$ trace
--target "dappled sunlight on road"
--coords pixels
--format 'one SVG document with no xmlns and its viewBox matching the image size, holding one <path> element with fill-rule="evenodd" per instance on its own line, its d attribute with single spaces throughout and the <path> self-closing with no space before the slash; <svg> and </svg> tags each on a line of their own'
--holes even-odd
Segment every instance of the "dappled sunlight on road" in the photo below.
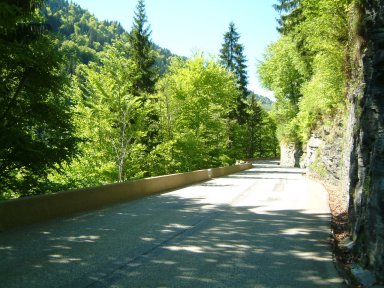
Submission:
<svg viewBox="0 0 384 288">
<path fill-rule="evenodd" d="M 215 287 L 226 283 L 227 287 L 271 287 L 277 285 L 285 285 L 285 287 L 327 287 L 336 280 L 331 277 L 327 277 L 323 270 L 331 269 L 329 245 L 327 241 L 329 228 L 320 215 L 309 215 L 291 210 L 275 212 L 273 216 L 250 213 L 240 207 L 232 208 L 218 207 L 219 213 L 210 221 L 201 223 L 172 241 L 172 245 L 165 245 L 159 248 L 154 259 L 144 257 L 139 260 L 140 266 L 134 271 L 121 271 L 124 275 L 118 287 L 125 287 L 124 284 L 131 283 L 138 285 L 144 276 L 149 278 L 145 283 L 155 281 L 161 286 L 167 287 L 169 277 L 179 279 L 177 283 L 182 287 L 199 287 L 201 279 L 211 280 L 208 283 L 219 283 Z M 304 276 L 310 272 L 313 281 Z M 157 271 L 156 276 L 151 276 L 150 271 Z M 320 247 L 321 252 L 314 252 Z M 162 265 L 163 261 L 169 265 Z M 159 263 L 158 258 L 163 259 Z M 277 274 L 280 278 L 276 279 Z"/>
<path fill-rule="evenodd" d="M 172 251 L 183 251 L 197 253 L 203 253 L 208 252 L 204 250 L 204 247 L 197 246 L 193 246 L 189 245 L 187 246 L 166 246 L 162 248 L 164 249 Z"/>
<path fill-rule="evenodd" d="M 306 180 L 299 171 L 285 173 L 282 168 L 271 166 L 261 167 L 171 192 L 77 216 L 0 234 L 0 276 L 4 287 L 278 287 L 336 287 L 340 281 L 334 272 L 329 244 L 329 212 L 321 188 Z M 273 169 L 273 179 L 259 178 L 259 174 L 268 173 L 266 169 Z"/>
</svg>

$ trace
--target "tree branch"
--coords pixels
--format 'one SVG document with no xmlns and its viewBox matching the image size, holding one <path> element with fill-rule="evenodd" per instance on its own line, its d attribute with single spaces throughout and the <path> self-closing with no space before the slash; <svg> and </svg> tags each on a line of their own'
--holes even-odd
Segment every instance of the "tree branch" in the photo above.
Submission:
<svg viewBox="0 0 384 288">
<path fill-rule="evenodd" d="M 19 83 L 15 92 L 11 98 L 7 107 L 3 113 L 2 118 L 1 118 L 3 123 L 4 123 L 7 115 L 15 104 L 16 100 L 20 94 L 27 80 L 30 73 L 30 72 L 28 69 L 23 75 L 23 76 Z"/>
</svg>

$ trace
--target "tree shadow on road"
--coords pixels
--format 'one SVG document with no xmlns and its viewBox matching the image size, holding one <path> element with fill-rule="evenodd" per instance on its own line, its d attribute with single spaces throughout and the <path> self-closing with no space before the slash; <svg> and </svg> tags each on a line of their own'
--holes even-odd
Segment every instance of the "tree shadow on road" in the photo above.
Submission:
<svg viewBox="0 0 384 288">
<path fill-rule="evenodd" d="M 139 200 L 129 204 L 121 204 L 98 211 L 0 234 L 0 277 L 4 287 L 338 287 L 340 281 L 332 272 L 334 268 L 331 259 L 329 240 L 329 214 L 310 214 L 306 211 L 290 210 L 264 211 L 262 207 L 211 204 L 203 199 L 183 198 L 172 192 Z"/>
<path fill-rule="evenodd" d="M 212 217 L 181 233 L 171 241 L 162 244 L 153 253 L 143 256 L 135 262 L 136 268 L 129 265 L 123 267 L 110 278 L 104 279 L 105 283 L 117 283 L 117 287 L 125 287 L 130 282 L 135 287 L 141 286 L 151 287 L 151 283 L 156 283 L 156 287 L 331 287 L 336 287 L 340 280 L 336 277 L 330 276 L 329 272 L 334 270 L 331 258 L 329 243 L 329 219 L 327 214 L 309 214 L 304 211 L 296 211 L 292 210 L 256 212 L 259 207 L 217 207 L 211 211 Z M 183 222 L 175 222 L 175 227 Z"/>
</svg>

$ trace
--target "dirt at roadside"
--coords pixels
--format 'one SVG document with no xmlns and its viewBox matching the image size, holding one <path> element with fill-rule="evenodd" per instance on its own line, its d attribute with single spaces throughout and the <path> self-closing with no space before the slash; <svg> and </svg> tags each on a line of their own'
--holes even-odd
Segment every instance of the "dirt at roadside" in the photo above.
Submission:
<svg viewBox="0 0 384 288">
<path fill-rule="evenodd" d="M 348 211 L 343 210 L 343 204 L 339 192 L 336 188 L 325 185 L 326 188 L 329 193 L 329 203 L 332 216 L 331 227 L 331 243 L 333 251 L 333 255 L 335 262 L 336 267 L 341 275 L 345 281 L 346 287 L 354 288 L 358 288 L 363 287 L 355 278 L 352 274 L 351 270 L 353 262 L 353 256 L 348 248 L 346 244 L 351 235 L 350 236 L 349 226 Z"/>
</svg>

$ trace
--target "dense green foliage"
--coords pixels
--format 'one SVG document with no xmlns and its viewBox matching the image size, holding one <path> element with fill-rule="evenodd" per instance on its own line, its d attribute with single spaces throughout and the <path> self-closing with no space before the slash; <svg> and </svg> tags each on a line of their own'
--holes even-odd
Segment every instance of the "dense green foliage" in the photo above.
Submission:
<svg viewBox="0 0 384 288">
<path fill-rule="evenodd" d="M 0 25 L 0 136 L 0 197 L 8 196 L 19 190 L 22 195 L 41 193 L 47 189 L 47 173 L 62 163 L 70 161 L 77 153 L 77 145 L 78 139 L 74 135 L 74 128 L 70 111 L 69 98 L 65 95 L 66 79 L 59 73 L 62 62 L 61 54 L 57 50 L 53 37 L 47 32 L 46 27 L 34 12 L 34 8 L 40 1 L 20 1 L 18 2 L 1 2 L 2 14 Z"/>
<path fill-rule="evenodd" d="M 155 169 L 162 173 L 189 171 L 197 169 L 230 164 L 235 160 L 228 158 L 228 145 L 230 121 L 227 116 L 235 104 L 238 92 L 236 87 L 234 78 L 221 66 L 213 60 L 206 61 L 202 56 L 197 56 L 185 63 L 177 60 L 171 64 L 170 73 L 159 82 L 159 108 L 161 116 L 161 131 L 162 143 L 154 153 L 161 161 L 162 167 Z"/>
<path fill-rule="evenodd" d="M 296 117 L 299 110 L 299 101 L 302 97 L 301 88 L 304 82 L 308 79 L 309 75 L 308 68 L 306 64 L 303 60 L 296 46 L 289 36 L 283 36 L 280 40 L 270 45 L 265 53 L 265 61 L 259 67 L 259 73 L 262 77 L 262 83 L 271 90 L 274 91 L 276 102 L 274 108 L 274 114 L 279 123 L 277 133 L 278 136 L 281 141 L 288 140 L 296 142 L 299 139 L 297 133 L 297 122 Z"/>
<path fill-rule="evenodd" d="M 125 180 L 135 178 L 141 178 L 145 170 L 140 165 L 144 148 L 140 141 L 146 134 L 147 128 L 144 124 L 146 115 L 148 112 L 142 98 L 134 95 L 135 90 L 134 86 L 137 69 L 133 60 L 129 58 L 120 49 L 126 45 L 118 41 L 114 43 L 98 54 L 99 62 L 92 62 L 88 65 L 79 66 L 77 77 L 74 77 L 72 91 L 74 95 L 76 118 L 76 127 L 80 137 L 87 140 L 81 146 L 82 155 L 70 165 L 66 167 L 65 172 L 51 178 L 62 183 L 67 183 L 72 187 L 78 187 Z"/>
<path fill-rule="evenodd" d="M 246 158 L 250 159 L 255 158 L 272 157 L 276 158 L 278 155 L 278 145 L 276 135 L 276 127 L 275 122 L 272 117 L 266 110 L 262 108 L 263 104 L 260 101 L 260 97 L 252 92 L 247 100 L 246 129 L 247 136 L 245 141 L 246 145 Z M 269 102 L 264 99 L 265 105 Z"/>
<path fill-rule="evenodd" d="M 346 54 L 348 42 L 348 14 L 352 1 L 348 0 L 335 1 L 329 0 L 280 0 L 279 4 L 275 5 L 276 9 L 283 13 L 281 17 L 279 30 L 282 34 L 279 40 L 268 47 L 263 60 L 258 67 L 258 71 L 263 84 L 268 88 L 274 91 L 277 100 L 274 111 L 278 126 L 279 141 L 288 142 L 305 143 L 317 126 L 344 109 L 345 105 L 344 99 L 346 78 Z"/>
<path fill-rule="evenodd" d="M 139 0 L 131 30 L 128 34 L 117 22 L 99 21 L 91 14 L 77 5 L 63 0 L 46 0 L 46 6 L 39 8 L 43 1 L 19 1 L 12 5 L 4 1 L 0 3 L 10 14 L 0 18 L 0 82 L 0 136 L 0 198 L 9 198 L 108 183 L 165 174 L 233 164 L 238 159 L 277 156 L 274 119 L 262 107 L 257 99 L 262 99 L 265 106 L 270 107 L 272 102 L 246 91 L 245 59 L 242 54 L 243 46 L 236 44 L 235 70 L 217 59 L 208 59 L 201 54 L 188 59 L 173 56 L 168 50 L 160 48 L 152 43 L 143 0 Z M 233 112 L 241 116 L 241 121 L 233 116 Z M 18 4 L 22 9 L 15 9 Z"/>
</svg>

